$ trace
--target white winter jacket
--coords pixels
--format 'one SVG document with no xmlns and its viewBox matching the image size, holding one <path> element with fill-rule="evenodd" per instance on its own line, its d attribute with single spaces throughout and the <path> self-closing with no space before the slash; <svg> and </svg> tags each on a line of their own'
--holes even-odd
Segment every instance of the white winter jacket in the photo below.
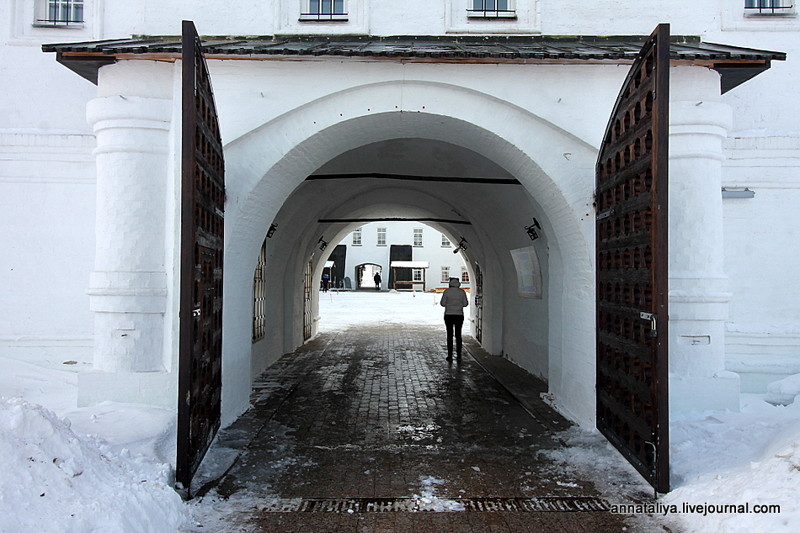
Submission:
<svg viewBox="0 0 800 533">
<path fill-rule="evenodd" d="M 460 289 L 460 281 L 456 278 L 451 278 L 449 284 L 449 288 L 445 290 L 441 297 L 440 304 L 441 306 L 445 307 L 445 315 L 463 315 L 463 308 L 468 305 L 468 299 L 464 290 Z"/>
</svg>

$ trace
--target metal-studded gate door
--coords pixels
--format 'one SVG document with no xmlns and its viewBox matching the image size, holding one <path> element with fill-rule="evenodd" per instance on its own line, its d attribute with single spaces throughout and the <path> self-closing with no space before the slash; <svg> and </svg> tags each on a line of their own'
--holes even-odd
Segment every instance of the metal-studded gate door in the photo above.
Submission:
<svg viewBox="0 0 800 533">
<path fill-rule="evenodd" d="M 605 134 L 596 167 L 597 347 L 597 427 L 659 492 L 667 492 L 669 488 L 667 305 L 667 204 L 669 65 L 669 25 L 661 24 L 644 45 L 633 65 L 619 95 Z"/>
<path fill-rule="evenodd" d="M 474 313 L 475 335 L 477 341 L 482 343 L 483 319 L 483 275 L 480 266 L 476 262 L 475 267 L 475 278 Z"/>
<path fill-rule="evenodd" d="M 191 480 L 220 426 L 221 387 L 223 255 L 224 205 L 225 196 L 223 152 L 210 80 L 199 38 L 192 22 L 184 21 L 182 49 L 182 140 L 180 330 L 178 425 L 176 480 L 189 496 Z"/>
</svg>

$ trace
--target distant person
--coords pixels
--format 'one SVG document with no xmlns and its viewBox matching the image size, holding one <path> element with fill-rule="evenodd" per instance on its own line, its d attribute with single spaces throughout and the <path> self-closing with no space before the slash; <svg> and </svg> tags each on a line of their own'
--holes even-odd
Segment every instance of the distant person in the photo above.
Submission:
<svg viewBox="0 0 800 533">
<path fill-rule="evenodd" d="M 375 286 L 376 290 L 380 290 L 381 286 L 381 283 L 382 279 L 379 272 L 376 272 L 373 279 L 374 279 Z"/>
<path fill-rule="evenodd" d="M 444 318 L 447 334 L 447 346 L 448 352 L 447 361 L 452 361 L 453 347 L 453 338 L 455 334 L 457 360 L 461 361 L 462 343 L 462 339 L 461 332 L 464 319 L 463 308 L 468 305 L 468 299 L 464 290 L 460 288 L 460 281 L 456 278 L 450 278 L 449 283 L 449 288 L 444 291 L 439 304 L 445 308 Z"/>
<path fill-rule="evenodd" d="M 327 292 L 329 287 L 330 277 L 328 274 L 323 274 L 322 277 L 322 288 L 323 292 Z"/>
</svg>

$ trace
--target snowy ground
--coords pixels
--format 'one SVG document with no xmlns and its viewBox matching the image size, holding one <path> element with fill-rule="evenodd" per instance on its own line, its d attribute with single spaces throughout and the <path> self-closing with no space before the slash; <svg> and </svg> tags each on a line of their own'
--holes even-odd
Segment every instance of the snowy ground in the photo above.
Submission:
<svg viewBox="0 0 800 533">
<path fill-rule="evenodd" d="M 183 529 L 196 517 L 206 514 L 197 506 L 221 504 L 213 501 L 185 504 L 171 488 L 170 477 L 175 454 L 174 417 L 170 411 L 142 406 L 107 403 L 89 408 L 76 408 L 76 364 L 33 364 L 0 356 L 0 454 L 5 468 L 0 484 L 0 532 L 175 532 Z M 800 405 L 774 407 L 757 395 L 743 395 L 741 412 L 707 412 L 673 417 L 671 424 L 672 479 L 674 490 L 645 511 L 667 514 L 670 525 L 688 532 L 800 531 Z M 321 332 L 363 323 L 441 325 L 442 312 L 435 294 L 387 293 L 375 294 L 330 292 L 320 295 Z M 630 476 L 630 468 L 595 431 L 574 429 L 564 436 L 568 446 L 558 458 L 571 467 L 593 471 L 600 487 L 611 489 L 611 504 L 628 504 L 625 493 L 613 492 L 622 477 Z M 739 513 L 719 512 L 722 506 L 739 506 Z M 767 513 L 758 513 L 765 506 L 780 506 Z"/>
</svg>

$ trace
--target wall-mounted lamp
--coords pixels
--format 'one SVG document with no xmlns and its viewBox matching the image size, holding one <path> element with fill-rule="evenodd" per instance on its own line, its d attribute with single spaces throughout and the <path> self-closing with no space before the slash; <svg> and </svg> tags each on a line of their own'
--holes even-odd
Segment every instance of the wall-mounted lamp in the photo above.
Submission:
<svg viewBox="0 0 800 533">
<path fill-rule="evenodd" d="M 326 248 L 328 244 L 324 239 L 324 236 L 321 236 L 318 242 L 320 251 L 324 251 Z"/>
<path fill-rule="evenodd" d="M 467 242 L 465 238 L 461 237 L 457 247 L 456 248 L 452 253 L 456 254 L 460 251 L 468 249 L 467 248 Z"/>
<path fill-rule="evenodd" d="M 746 199 L 754 198 L 755 192 L 746 187 L 743 189 L 730 189 L 723 187 L 722 190 L 722 198 L 725 199 L 729 198 Z"/>
<path fill-rule="evenodd" d="M 277 224 L 273 224 L 275 223 L 271 224 L 266 235 L 267 238 L 271 238 L 274 234 L 277 228 Z"/>
<path fill-rule="evenodd" d="M 524 228 L 531 240 L 536 240 L 539 236 L 536 230 L 541 230 L 540 224 L 534 216 L 532 224 Z"/>
</svg>

